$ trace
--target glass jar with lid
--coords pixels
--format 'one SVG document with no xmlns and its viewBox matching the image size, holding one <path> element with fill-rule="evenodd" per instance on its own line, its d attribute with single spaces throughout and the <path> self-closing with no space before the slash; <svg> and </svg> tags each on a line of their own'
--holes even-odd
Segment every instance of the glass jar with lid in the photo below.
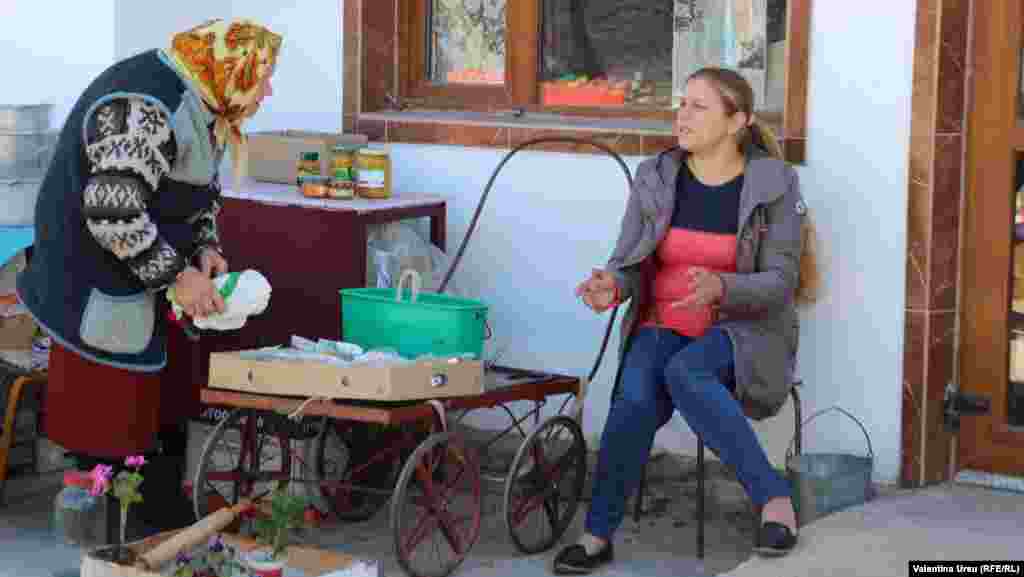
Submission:
<svg viewBox="0 0 1024 577">
<path fill-rule="evenodd" d="M 68 545 L 91 548 L 107 544 L 107 529 L 108 499 L 104 495 L 95 496 L 89 493 L 93 480 L 87 472 L 71 470 L 64 474 L 62 490 L 55 496 L 52 523 L 52 530 L 55 537 Z"/>
<path fill-rule="evenodd" d="M 358 181 L 357 190 L 360 197 L 372 199 L 385 199 L 390 198 L 392 193 L 391 189 L 392 169 L 390 155 L 386 149 L 374 148 L 363 148 L 358 151 L 356 159 L 356 168 Z"/>
<path fill-rule="evenodd" d="M 320 156 L 318 152 L 303 152 L 299 157 L 296 174 L 297 185 L 302 186 L 302 181 L 305 177 L 316 176 L 321 176 L 321 169 Z"/>
<path fill-rule="evenodd" d="M 357 185 L 357 180 L 355 166 L 357 153 L 361 146 L 353 145 L 337 145 L 332 151 L 330 194 L 331 198 L 350 199 L 354 197 Z"/>
</svg>

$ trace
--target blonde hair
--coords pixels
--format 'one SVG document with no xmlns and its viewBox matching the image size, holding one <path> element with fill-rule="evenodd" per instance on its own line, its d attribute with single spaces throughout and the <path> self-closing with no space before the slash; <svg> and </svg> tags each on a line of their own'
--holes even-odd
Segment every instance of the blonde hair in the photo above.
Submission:
<svg viewBox="0 0 1024 577">
<path fill-rule="evenodd" d="M 709 81 L 716 89 L 724 104 L 726 111 L 730 116 L 742 111 L 750 121 L 739 136 L 739 145 L 742 152 L 750 146 L 756 146 L 766 151 L 772 157 L 783 160 L 783 151 L 774 131 L 753 114 L 754 95 L 751 86 L 743 76 L 731 69 L 715 67 L 705 67 L 691 74 L 689 78 L 701 78 Z M 820 270 L 817 257 L 817 236 L 815 227 L 809 211 L 803 215 L 801 227 L 801 250 L 799 268 L 799 279 L 795 297 L 798 305 L 807 305 L 817 301 L 820 291 Z"/>
</svg>

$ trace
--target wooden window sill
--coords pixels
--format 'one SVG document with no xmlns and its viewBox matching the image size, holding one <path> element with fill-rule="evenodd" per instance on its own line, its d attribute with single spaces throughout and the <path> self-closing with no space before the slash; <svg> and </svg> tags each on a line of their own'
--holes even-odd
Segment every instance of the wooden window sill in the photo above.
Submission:
<svg viewBox="0 0 1024 577">
<path fill-rule="evenodd" d="M 659 120 L 606 117 L 587 117 L 531 112 L 518 115 L 513 111 L 493 112 L 427 110 L 398 110 L 362 113 L 355 118 L 355 131 L 366 135 L 374 142 L 433 144 L 508 149 L 528 140 L 542 136 L 569 136 L 594 140 L 625 156 L 646 156 L 658 153 L 677 144 L 671 123 Z M 537 150 L 578 153 L 604 153 L 597 148 L 573 143 L 546 143 L 531 148 Z M 782 140 L 789 160 L 794 161 L 793 153 L 803 157 L 803 139 Z"/>
</svg>

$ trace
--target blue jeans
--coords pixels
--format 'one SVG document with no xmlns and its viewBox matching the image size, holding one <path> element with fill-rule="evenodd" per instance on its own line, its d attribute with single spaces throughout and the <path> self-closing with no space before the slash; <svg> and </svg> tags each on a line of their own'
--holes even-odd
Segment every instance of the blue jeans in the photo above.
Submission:
<svg viewBox="0 0 1024 577">
<path fill-rule="evenodd" d="M 609 540 L 624 518 L 627 498 L 637 490 L 643 468 L 648 460 L 656 431 L 670 420 L 674 410 L 678 410 L 694 432 L 702 436 L 706 445 L 726 464 L 732 467 L 755 505 L 761 506 L 774 497 L 791 496 L 791 486 L 771 465 L 740 405 L 723 382 L 721 374 L 732 369 L 734 363 L 730 338 L 722 329 L 713 328 L 695 340 L 668 329 L 640 327 L 623 361 L 621 381 L 614 395 L 602 437 L 593 487 L 592 501 L 586 520 L 586 531 L 597 537 Z"/>
</svg>

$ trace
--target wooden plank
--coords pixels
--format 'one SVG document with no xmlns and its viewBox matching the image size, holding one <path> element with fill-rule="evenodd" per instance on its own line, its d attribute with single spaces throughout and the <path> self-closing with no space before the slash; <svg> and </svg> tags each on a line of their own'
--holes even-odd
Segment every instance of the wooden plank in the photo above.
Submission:
<svg viewBox="0 0 1024 577">
<path fill-rule="evenodd" d="M 1014 151 L 1019 152 L 1024 152 L 1024 125 L 1020 125 L 1020 120 L 1018 120 L 1018 124 L 1011 129 L 1010 138 L 1010 144 Z"/>
<path fill-rule="evenodd" d="M 786 78 L 785 83 L 784 123 L 783 132 L 786 139 L 806 139 L 806 122 L 808 93 L 810 18 L 811 0 L 789 0 L 787 10 L 787 21 L 785 67 Z"/>
<path fill-rule="evenodd" d="M 960 384 L 963 391 L 989 396 L 992 401 L 991 415 L 963 418 L 958 452 L 959 468 L 1005 473 L 1020 473 L 1024 467 L 1020 454 L 1024 447 L 1024 437 L 1006 427 L 1009 359 L 1008 313 L 1011 299 L 1012 200 L 1015 180 L 1015 156 L 1020 54 L 1022 10 L 1020 0 L 1003 2 L 974 2 L 973 65 L 968 123 L 968 157 L 963 269 L 963 296 L 961 312 L 962 338 L 960 364 Z M 1006 223 L 1002 227 L 991 223 Z"/>
<path fill-rule="evenodd" d="M 541 0 L 520 0 L 507 2 L 506 59 L 506 76 L 509 87 L 511 105 L 522 107 L 537 104 L 540 73 L 539 62 Z"/>
</svg>

